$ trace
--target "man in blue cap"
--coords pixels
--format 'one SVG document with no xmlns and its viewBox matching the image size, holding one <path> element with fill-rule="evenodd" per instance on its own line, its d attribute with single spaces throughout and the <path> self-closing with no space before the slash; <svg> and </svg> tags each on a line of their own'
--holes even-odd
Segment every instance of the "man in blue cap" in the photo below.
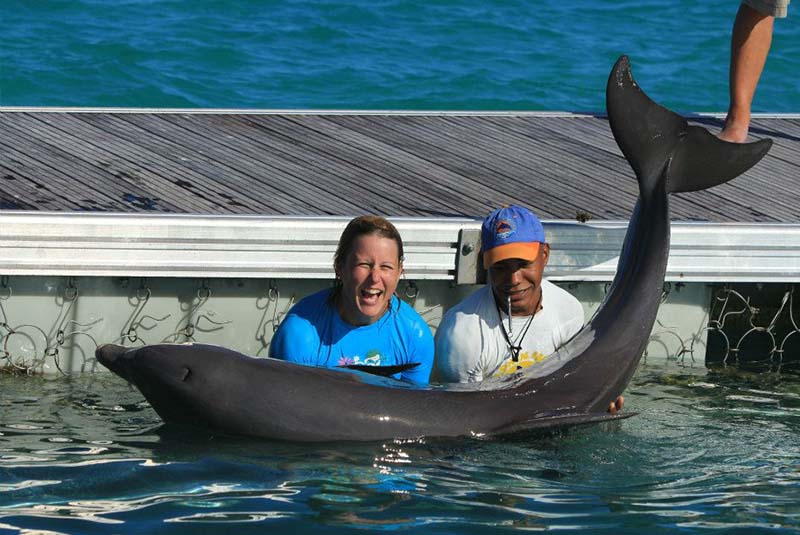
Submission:
<svg viewBox="0 0 800 535">
<path fill-rule="evenodd" d="M 477 382 L 489 377 L 507 375 L 541 362 L 576 334 L 584 324 L 584 313 L 581 303 L 571 294 L 542 278 L 550 253 L 541 222 L 529 209 L 513 205 L 494 210 L 482 223 L 482 249 L 484 266 L 488 271 L 488 284 L 475 292 L 446 313 L 437 330 L 435 338 L 436 352 L 435 363 L 439 380 L 446 382 Z M 621 397 L 608 408 L 612 413 L 622 408 L 623 401 Z"/>
</svg>

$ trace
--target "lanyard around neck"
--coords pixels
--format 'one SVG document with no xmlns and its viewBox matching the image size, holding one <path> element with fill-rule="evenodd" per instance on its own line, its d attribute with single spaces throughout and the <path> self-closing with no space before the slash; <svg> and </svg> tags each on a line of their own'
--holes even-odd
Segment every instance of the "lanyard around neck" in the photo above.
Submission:
<svg viewBox="0 0 800 535">
<path fill-rule="evenodd" d="M 539 298 L 532 314 L 528 318 L 522 331 L 519 337 L 517 338 L 516 343 L 512 343 L 511 338 L 512 335 L 511 330 L 512 315 L 511 314 L 510 297 L 508 304 L 508 316 L 509 328 L 507 332 L 503 324 L 500 306 L 496 304 L 501 331 L 505 339 L 511 353 L 513 362 L 518 362 L 520 353 L 522 348 L 522 343 L 532 323 L 534 316 L 538 311 L 541 304 L 542 296 L 541 292 Z"/>
</svg>

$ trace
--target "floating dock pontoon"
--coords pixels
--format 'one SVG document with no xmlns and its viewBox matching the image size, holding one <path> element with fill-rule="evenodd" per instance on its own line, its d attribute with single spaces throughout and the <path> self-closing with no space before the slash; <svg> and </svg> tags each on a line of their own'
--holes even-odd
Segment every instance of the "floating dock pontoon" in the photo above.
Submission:
<svg viewBox="0 0 800 535">
<path fill-rule="evenodd" d="M 191 340 L 220 344 L 249 354 L 265 356 L 272 333 L 286 311 L 299 298 L 331 283 L 333 250 L 348 218 L 365 212 L 386 215 L 398 225 L 406 245 L 406 274 L 398 290 L 435 328 L 444 310 L 472 291 L 481 280 L 477 253 L 480 219 L 494 207 L 511 203 L 527 205 L 542 217 L 553 252 L 545 274 L 581 298 L 588 316 L 599 304 L 615 270 L 627 220 L 636 201 L 636 183 L 602 116 L 559 113 L 505 113 L 273 112 L 238 110 L 92 110 L 3 108 L 0 117 L 0 364 L 19 370 L 70 372 L 95 369 L 93 351 L 98 342 L 136 344 Z M 735 360 L 756 337 L 771 361 L 800 357 L 800 296 L 793 295 L 800 276 L 800 116 L 755 116 L 751 133 L 776 140 L 773 149 L 760 164 L 730 183 L 708 191 L 672 198 L 673 236 L 662 309 L 648 349 L 648 358 L 688 358 L 701 365 L 710 350 Z M 722 124 L 719 115 L 689 117 L 713 131 Z"/>
</svg>

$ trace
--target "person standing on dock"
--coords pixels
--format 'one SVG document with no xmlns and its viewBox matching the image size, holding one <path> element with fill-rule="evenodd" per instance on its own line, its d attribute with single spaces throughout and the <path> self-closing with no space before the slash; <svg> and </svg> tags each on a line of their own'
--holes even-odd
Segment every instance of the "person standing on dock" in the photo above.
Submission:
<svg viewBox="0 0 800 535">
<path fill-rule="evenodd" d="M 731 142 L 742 143 L 747 140 L 751 116 L 752 101 L 770 49 L 775 18 L 786 17 L 790 0 L 744 0 L 740 6 L 733 27 L 731 41 L 731 54 L 729 75 L 730 93 L 729 107 L 723 128 L 719 134 L 720 139 Z"/>
<path fill-rule="evenodd" d="M 436 332 L 436 377 L 443 382 L 478 382 L 487 378 L 512 374 L 543 361 L 576 334 L 584 324 L 583 306 L 574 296 L 543 278 L 543 272 L 548 261 L 550 251 L 541 221 L 527 208 L 512 205 L 494 210 L 483 220 L 481 236 L 483 261 L 489 283 L 446 312 Z M 621 396 L 608 408 L 612 412 L 622 409 L 623 400 Z"/>
</svg>

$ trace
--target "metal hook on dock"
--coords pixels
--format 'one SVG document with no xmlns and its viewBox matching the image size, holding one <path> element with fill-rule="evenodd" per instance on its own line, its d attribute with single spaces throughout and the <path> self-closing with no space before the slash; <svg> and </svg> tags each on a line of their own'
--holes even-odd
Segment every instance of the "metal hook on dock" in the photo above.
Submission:
<svg viewBox="0 0 800 535">
<path fill-rule="evenodd" d="M 415 300 L 419 294 L 419 288 L 414 281 L 407 281 L 405 289 L 405 297 L 411 300 Z"/>
<path fill-rule="evenodd" d="M 9 284 L 9 277 L 6 275 L 2 275 L 0 278 L 0 300 L 6 300 L 10 298 L 12 294 L 12 290 Z"/>
</svg>

